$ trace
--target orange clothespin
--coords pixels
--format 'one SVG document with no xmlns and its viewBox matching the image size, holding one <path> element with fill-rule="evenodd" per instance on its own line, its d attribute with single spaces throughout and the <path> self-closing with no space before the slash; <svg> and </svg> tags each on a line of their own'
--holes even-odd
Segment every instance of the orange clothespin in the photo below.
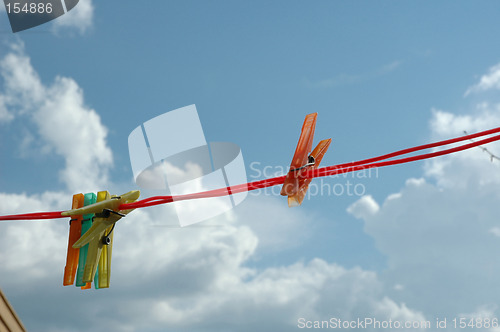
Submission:
<svg viewBox="0 0 500 332">
<path fill-rule="evenodd" d="M 74 216 L 70 216 L 70 227 L 68 240 L 68 244 L 66 264 L 64 272 L 63 283 L 64 286 L 73 285 L 75 278 L 78 264 L 79 256 L 79 248 L 73 248 L 73 244 L 78 240 L 81 235 L 82 223 L 82 215 L 78 215 Z M 81 193 L 73 195 L 72 209 L 76 209 L 84 206 L 84 195 Z"/>
<path fill-rule="evenodd" d="M 319 165 L 331 142 L 331 139 L 322 140 L 319 143 L 312 152 L 311 152 L 317 116 L 317 112 L 307 115 L 304 121 L 299 139 L 290 167 L 290 169 L 286 177 L 281 191 L 281 195 L 288 196 L 288 203 L 289 207 L 301 205 L 310 183 L 312 179 L 305 177 L 306 170 L 317 168 Z"/>
</svg>

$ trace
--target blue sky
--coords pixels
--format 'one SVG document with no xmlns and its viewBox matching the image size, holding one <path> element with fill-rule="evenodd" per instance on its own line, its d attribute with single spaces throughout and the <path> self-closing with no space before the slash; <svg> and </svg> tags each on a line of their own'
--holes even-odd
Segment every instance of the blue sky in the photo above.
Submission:
<svg viewBox="0 0 500 332">
<path fill-rule="evenodd" d="M 249 180 L 268 165 L 277 172 L 289 165 L 305 114 L 318 111 L 315 139 L 332 138 L 332 145 L 322 164 L 327 165 L 361 159 L 436 140 L 499 126 L 500 53 L 498 15 L 500 4 L 489 0 L 472 3 L 446 1 L 421 3 L 378 1 L 254 2 L 150 1 L 143 3 L 81 0 L 75 9 L 54 22 L 12 35 L 5 12 L 0 10 L 0 214 L 66 209 L 73 192 L 107 190 L 119 193 L 134 189 L 126 138 L 140 124 L 160 114 L 195 103 L 208 141 L 229 141 L 241 146 Z M 292 331 L 301 317 L 308 320 L 351 319 L 367 317 L 405 321 L 460 317 L 496 317 L 500 315 L 496 282 L 500 267 L 496 254 L 500 248 L 500 228 L 495 225 L 499 164 L 477 149 L 437 160 L 385 168 L 367 178 L 352 176 L 321 181 L 346 189 L 347 181 L 364 189 L 362 195 L 319 195 L 290 210 L 281 196 L 251 195 L 229 214 L 207 222 L 224 227 L 179 229 L 153 227 L 154 222 L 174 216 L 170 206 L 133 212 L 118 228 L 111 289 L 83 293 L 61 285 L 67 234 L 65 221 L 0 224 L 0 285 L 29 329 L 44 331 L 100 330 L 108 323 L 130 331 L 254 331 Z M 90 307 L 93 313 L 103 312 L 90 323 L 68 310 Z M 494 153 L 500 153 L 498 144 L 487 147 Z"/>
</svg>

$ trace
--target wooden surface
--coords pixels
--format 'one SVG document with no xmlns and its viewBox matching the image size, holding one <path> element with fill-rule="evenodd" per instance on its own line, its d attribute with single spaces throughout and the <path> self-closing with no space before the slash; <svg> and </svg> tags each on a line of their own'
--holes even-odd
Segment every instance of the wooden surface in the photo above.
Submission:
<svg viewBox="0 0 500 332">
<path fill-rule="evenodd" d="M 19 318 L 12 307 L 7 300 L 0 288 L 0 332 L 11 332 L 26 331 Z"/>
</svg>

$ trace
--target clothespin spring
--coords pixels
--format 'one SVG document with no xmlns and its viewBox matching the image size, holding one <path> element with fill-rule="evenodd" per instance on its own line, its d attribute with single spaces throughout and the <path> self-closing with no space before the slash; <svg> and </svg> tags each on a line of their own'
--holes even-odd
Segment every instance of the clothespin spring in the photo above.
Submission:
<svg viewBox="0 0 500 332">
<path fill-rule="evenodd" d="M 315 160 L 313 156 L 311 155 L 309 155 L 308 158 L 308 163 L 298 168 L 292 169 L 289 170 L 292 171 L 294 171 L 292 172 L 298 171 L 307 167 L 315 165 Z"/>
</svg>

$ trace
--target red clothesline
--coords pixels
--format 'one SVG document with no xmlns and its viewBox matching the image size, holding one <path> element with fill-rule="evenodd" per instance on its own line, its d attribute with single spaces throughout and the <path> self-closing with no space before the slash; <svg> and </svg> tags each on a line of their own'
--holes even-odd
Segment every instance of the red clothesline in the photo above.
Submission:
<svg viewBox="0 0 500 332">
<path fill-rule="evenodd" d="M 312 178 L 329 176 L 339 174 L 362 170 L 364 169 L 394 165 L 431 158 L 460 151 L 495 141 L 500 140 L 500 135 L 491 137 L 474 142 L 440 151 L 404 158 L 381 162 L 376 162 L 386 159 L 426 149 L 450 144 L 500 132 L 500 127 L 487 131 L 448 140 L 423 145 L 394 152 L 389 154 L 354 162 L 325 167 L 308 171 L 303 176 Z M 145 207 L 185 200 L 223 196 L 244 192 L 282 184 L 284 182 L 285 176 L 271 178 L 238 185 L 224 188 L 189 194 L 173 196 L 158 196 L 152 197 L 135 202 L 121 205 L 120 209 L 140 208 Z"/>
<path fill-rule="evenodd" d="M 405 149 L 373 158 L 315 169 L 305 172 L 303 176 L 309 178 L 324 177 L 372 168 L 394 165 L 420 160 L 432 158 L 461 151 L 500 140 L 500 135 L 493 136 L 469 143 L 439 151 L 433 152 L 392 160 L 382 161 L 388 159 L 418 151 L 470 140 L 480 137 L 494 134 L 500 132 L 500 127 L 493 129 L 451 139 Z M 283 183 L 286 176 L 282 176 L 246 183 L 224 188 L 195 193 L 172 196 L 157 196 L 151 197 L 131 203 L 123 204 L 119 206 L 119 210 L 124 210 L 137 208 L 141 208 L 179 201 L 195 199 L 217 197 L 235 194 L 264 188 L 279 185 Z M 13 220 L 26 220 L 45 219 L 68 218 L 60 215 L 63 211 L 56 212 L 47 212 L 0 216 L 0 221 Z"/>
</svg>

